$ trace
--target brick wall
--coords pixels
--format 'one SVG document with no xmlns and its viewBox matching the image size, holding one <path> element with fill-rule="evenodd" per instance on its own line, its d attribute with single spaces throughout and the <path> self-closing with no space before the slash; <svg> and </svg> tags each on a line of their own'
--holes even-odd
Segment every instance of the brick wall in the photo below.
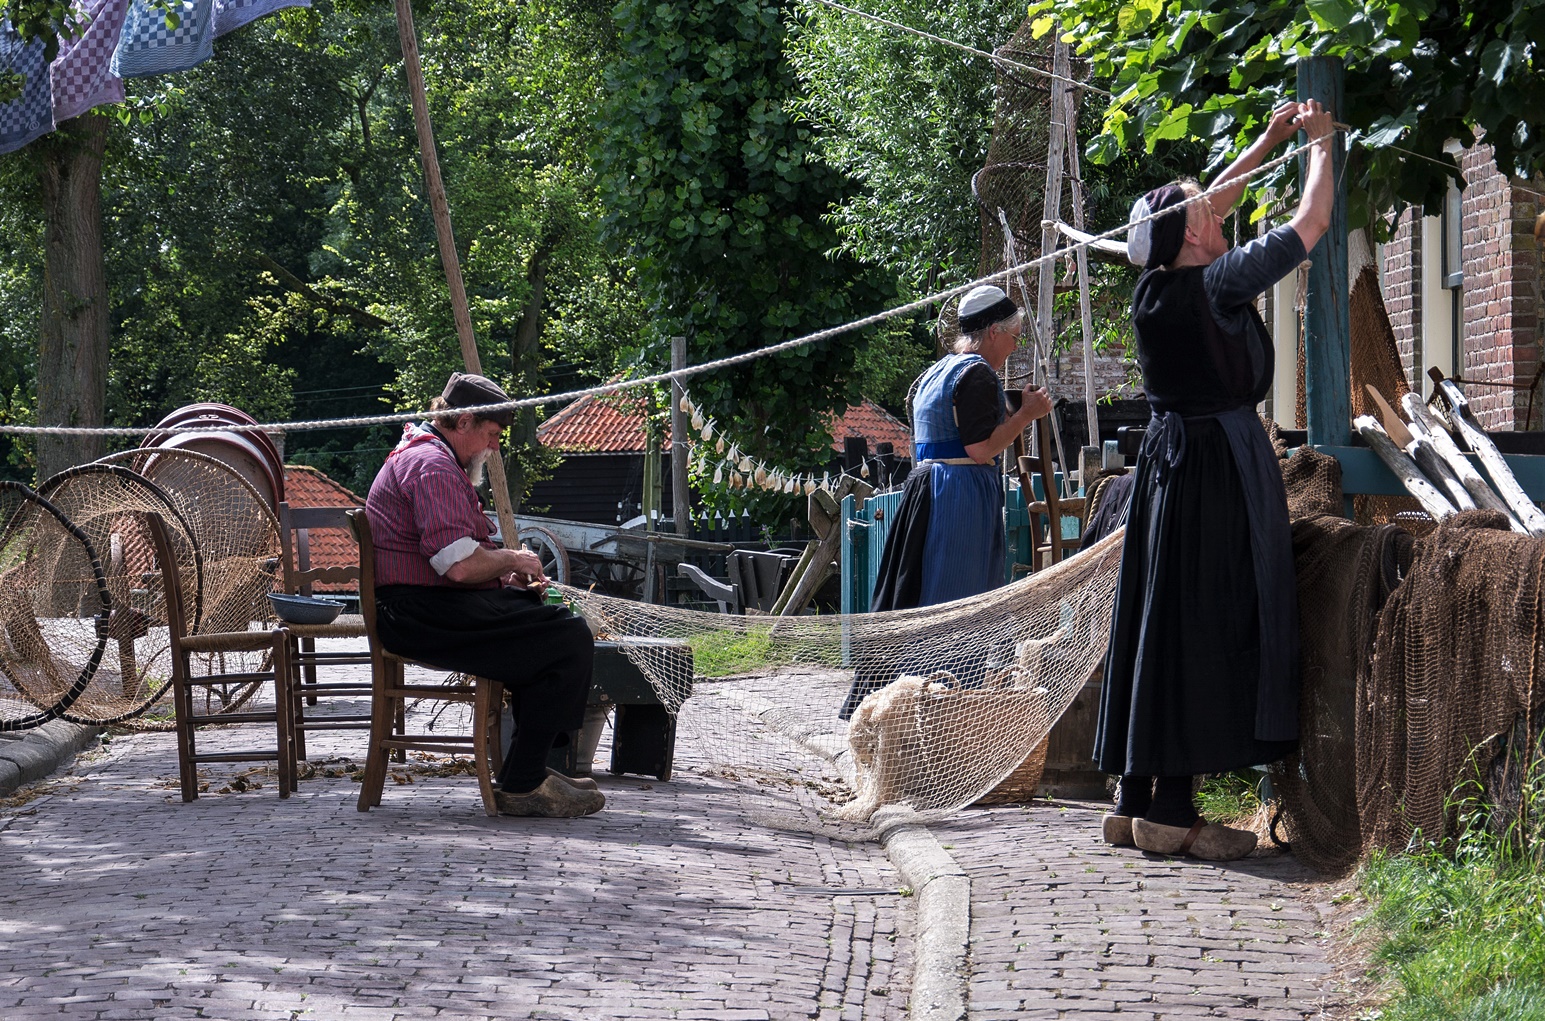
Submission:
<svg viewBox="0 0 1545 1021">
<path fill-rule="evenodd" d="M 1097 397 L 1112 393 L 1125 397 L 1130 396 L 1140 387 L 1140 382 L 1130 386 L 1128 381 L 1136 378 L 1134 362 L 1128 360 L 1096 354 L 1094 361 L 1095 392 Z M 1059 356 L 1054 362 L 1052 388 L 1054 394 L 1081 397 L 1084 391 L 1084 360 L 1081 346 Z"/>
<path fill-rule="evenodd" d="M 1473 381 L 1531 383 L 1541 360 L 1537 313 L 1539 258 L 1531 228 L 1538 202 L 1532 191 L 1518 187 L 1492 163 L 1490 146 L 1476 144 L 1460 156 L 1466 182 L 1462 204 L 1464 284 L 1462 302 L 1464 377 Z M 1466 389 L 1479 420 L 1490 429 L 1524 429 L 1539 423 L 1539 397 L 1535 399 L 1534 423 L 1525 422 L 1530 394 L 1524 390 L 1472 385 Z"/>
<path fill-rule="evenodd" d="M 1531 229 L 1540 208 L 1540 190 L 1510 179 L 1496 168 L 1489 145 L 1475 145 L 1461 152 L 1460 164 L 1465 180 L 1461 204 L 1463 286 L 1460 309 L 1462 361 L 1455 371 L 1474 383 L 1465 389 L 1483 426 L 1499 430 L 1541 428 L 1544 393 L 1536 394 L 1530 422 L 1528 390 L 1478 385 L 1483 382 L 1531 383 L 1541 362 L 1541 255 Z M 1422 233 L 1421 210 L 1403 212 L 1384 251 L 1384 297 L 1403 362 L 1413 381 L 1425 373 L 1428 364 L 1413 365 L 1422 330 Z"/>
<path fill-rule="evenodd" d="M 1406 377 L 1413 385 L 1426 366 L 1415 365 L 1422 326 L 1420 292 L 1422 269 L 1421 248 L 1422 214 L 1420 209 L 1407 209 L 1397 219 L 1390 239 L 1383 247 L 1382 277 L 1385 303 Z"/>
</svg>

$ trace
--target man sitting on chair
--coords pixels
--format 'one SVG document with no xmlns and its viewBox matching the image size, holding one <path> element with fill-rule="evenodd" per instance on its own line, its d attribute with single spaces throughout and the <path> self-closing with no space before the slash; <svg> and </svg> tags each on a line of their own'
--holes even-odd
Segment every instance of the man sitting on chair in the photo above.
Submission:
<svg viewBox="0 0 1545 1021">
<path fill-rule="evenodd" d="M 513 696 L 518 727 L 498 779 L 497 802 L 502 815 L 572 817 L 598 812 L 606 800 L 592 780 L 574 780 L 547 768 L 548 753 L 557 740 L 573 739 L 581 724 L 592 678 L 594 646 L 588 626 L 565 607 L 544 604 L 542 596 L 547 584 L 539 559 L 528 550 L 496 547 L 475 488 L 513 415 L 509 409 L 472 413 L 455 409 L 508 402 L 510 398 L 492 381 L 480 375 L 453 373 L 440 397 L 431 403 L 432 421 L 404 426 L 404 435 L 375 478 L 365 506 L 374 541 L 378 633 L 390 652 L 442 668 L 499 681 Z"/>
</svg>

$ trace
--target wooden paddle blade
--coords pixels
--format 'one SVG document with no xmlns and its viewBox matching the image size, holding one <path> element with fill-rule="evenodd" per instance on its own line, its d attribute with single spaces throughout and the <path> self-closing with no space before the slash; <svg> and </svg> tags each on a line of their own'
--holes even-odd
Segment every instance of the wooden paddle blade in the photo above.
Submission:
<svg viewBox="0 0 1545 1021">
<path fill-rule="evenodd" d="M 1378 389 L 1371 384 L 1364 384 L 1367 392 L 1379 408 L 1383 426 L 1392 440 L 1403 449 L 1409 446 L 1413 438 L 1404 421 L 1391 406 Z"/>
</svg>

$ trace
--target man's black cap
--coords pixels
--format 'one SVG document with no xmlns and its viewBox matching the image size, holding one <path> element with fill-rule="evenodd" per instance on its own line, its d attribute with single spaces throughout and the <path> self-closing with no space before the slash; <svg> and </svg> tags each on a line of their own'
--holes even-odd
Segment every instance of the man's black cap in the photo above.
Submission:
<svg viewBox="0 0 1545 1021">
<path fill-rule="evenodd" d="M 482 375 L 453 372 L 442 393 L 442 399 L 452 408 L 460 408 L 503 403 L 511 400 L 504 390 L 491 380 Z M 480 413 L 483 417 L 496 421 L 506 428 L 513 424 L 513 409 L 502 409 L 490 412 Z"/>
</svg>

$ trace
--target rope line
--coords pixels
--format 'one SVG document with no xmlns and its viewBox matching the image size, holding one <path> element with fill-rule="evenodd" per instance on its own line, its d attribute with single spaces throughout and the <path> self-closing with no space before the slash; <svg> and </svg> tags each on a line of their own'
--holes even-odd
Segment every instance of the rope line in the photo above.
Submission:
<svg viewBox="0 0 1545 1021">
<path fill-rule="evenodd" d="M 1271 171 L 1335 134 L 1334 130 L 1245 173 L 1232 177 L 1159 212 L 1123 224 L 1051 253 L 862 318 L 753 350 L 688 367 L 566 392 L 454 409 L 458 413 L 489 413 L 565 403 L 589 396 L 599 396 L 691 377 L 786 352 L 872 326 L 963 295 L 976 286 L 998 280 L 1009 281 L 1011 277 L 1067 257 L 1072 252 L 1124 234 L 1134 227 L 1209 198 L 1214 194 Z M 88 427 L 0 425 L 0 434 L 75 436 L 140 436 L 148 432 L 297 432 L 410 422 L 433 416 L 436 412 L 424 410 L 357 417 L 303 420 L 263 424 L 178 425 L 162 429 L 150 427 Z"/>
<path fill-rule="evenodd" d="M 885 26 L 889 28 L 987 59 L 997 64 L 1018 69 L 1052 80 L 1060 80 L 1076 87 L 1108 97 L 1113 96 L 1110 92 L 1081 81 L 1063 76 L 943 37 L 858 9 L 846 6 L 833 0 L 812 0 L 814 2 Z"/>
</svg>

